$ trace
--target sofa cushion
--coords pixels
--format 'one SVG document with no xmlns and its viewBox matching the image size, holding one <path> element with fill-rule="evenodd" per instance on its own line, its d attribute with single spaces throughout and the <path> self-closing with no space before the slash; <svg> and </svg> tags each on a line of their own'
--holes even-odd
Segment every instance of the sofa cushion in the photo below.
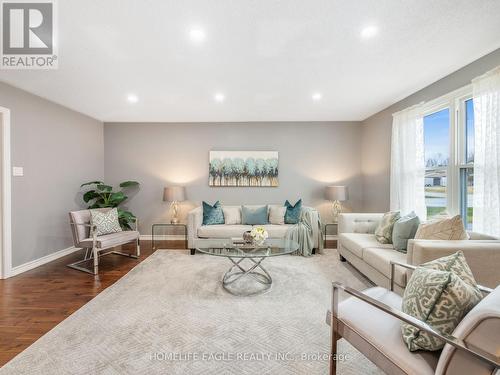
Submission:
<svg viewBox="0 0 500 375">
<path fill-rule="evenodd" d="M 390 278 L 391 267 L 390 262 L 392 260 L 403 263 L 407 263 L 406 258 L 406 254 L 397 251 L 392 249 L 384 248 L 365 248 L 363 251 L 363 260 L 372 267 L 374 268 L 385 276 Z M 406 270 L 400 267 L 396 267 L 395 272 L 395 281 L 398 285 L 403 286 L 406 284 Z"/>
<path fill-rule="evenodd" d="M 204 225 L 198 228 L 197 235 L 201 238 L 235 238 L 233 237 L 241 238 L 243 237 L 243 233 L 247 231 L 251 231 L 252 227 L 251 225 L 231 225 L 217 224 L 215 225 Z"/>
<path fill-rule="evenodd" d="M 300 199 L 294 204 L 296 205 L 292 205 L 287 199 L 285 202 L 286 211 L 285 216 L 285 223 L 288 224 L 296 224 L 299 222 L 301 214 L 302 206 L 302 200 Z"/>
<path fill-rule="evenodd" d="M 102 212 L 98 210 L 90 210 L 91 218 L 91 224 L 95 226 L 96 235 L 101 236 L 107 234 L 116 233 L 122 231 L 119 221 L 117 208 L 113 208 L 106 212 Z"/>
<path fill-rule="evenodd" d="M 115 233 L 107 234 L 97 237 L 97 248 L 104 249 L 120 245 L 129 242 L 136 240 L 139 236 L 139 232 L 135 231 L 123 231 Z M 85 247 L 92 248 L 93 244 L 92 238 L 87 238 L 80 242 L 80 246 Z"/>
<path fill-rule="evenodd" d="M 392 358 L 395 363 L 406 373 L 411 374 L 433 374 L 438 362 L 439 353 L 429 352 L 421 352 L 413 353 L 408 350 L 401 336 L 400 325 L 400 320 L 354 297 L 350 297 L 339 304 L 338 313 L 340 319 L 354 329 L 363 337 L 389 358 Z M 363 291 L 363 293 L 397 310 L 401 310 L 401 298 L 397 294 L 380 287 L 375 287 Z"/>
<path fill-rule="evenodd" d="M 272 224 L 281 225 L 285 224 L 285 216 L 287 209 L 287 207 L 281 206 L 270 206 L 269 209 L 269 223 Z"/>
<path fill-rule="evenodd" d="M 408 240 L 414 238 L 417 230 L 420 223 L 418 216 L 412 211 L 411 213 L 398 219 L 394 225 L 393 230 L 392 237 L 392 241 L 394 249 L 406 253 L 407 251 L 407 246 Z"/>
<path fill-rule="evenodd" d="M 286 233 L 287 232 L 289 228 L 293 227 L 293 225 L 277 225 L 270 224 L 266 225 L 261 226 L 268 232 L 269 236 L 269 238 L 281 238 L 285 237 Z"/>
<path fill-rule="evenodd" d="M 268 205 L 262 206 L 242 206 L 242 224 L 247 225 L 263 225 L 268 224 Z"/>
<path fill-rule="evenodd" d="M 416 233 L 415 239 L 438 240 L 468 240 L 468 235 L 464 227 L 463 221 L 460 215 L 453 216 L 455 217 L 435 220 L 420 224 Z"/>
<path fill-rule="evenodd" d="M 384 214 L 375 231 L 375 235 L 377 239 L 380 243 L 388 244 L 392 244 L 392 235 L 393 227 L 395 223 L 400 217 L 400 213 L 397 211 L 392 211 Z"/>
<path fill-rule="evenodd" d="M 464 281 L 452 271 L 443 271 L 419 266 L 413 273 L 404 292 L 402 306 L 402 311 L 424 322 L 443 335 L 451 335 L 458 324 L 465 315 L 480 301 L 474 287 Z M 403 322 L 401 325 L 403 338 L 407 345 L 409 350 L 413 351 L 420 350 L 429 350 L 433 351 L 442 349 L 446 342 L 409 324 Z"/>
<path fill-rule="evenodd" d="M 213 225 L 224 224 L 224 217 L 221 205 L 219 201 L 215 202 L 213 206 L 204 201 L 202 202 L 203 210 L 203 225 Z"/>
<path fill-rule="evenodd" d="M 500 286 L 488 295 L 468 313 L 453 332 L 453 336 L 460 340 L 464 341 L 466 346 L 475 349 L 480 352 L 490 353 L 497 356 L 500 351 L 500 343 L 498 339 L 500 336 Z M 441 354 L 436 373 L 441 374 L 465 373 L 467 374 L 494 373 L 493 366 L 488 365 L 483 362 L 473 360 L 470 354 L 457 350 L 449 344 L 446 344 Z"/>
<path fill-rule="evenodd" d="M 227 225 L 238 225 L 242 223 L 241 220 L 241 206 L 222 206 L 223 213 L 224 217 L 224 223 Z"/>
<path fill-rule="evenodd" d="M 339 239 L 343 247 L 347 248 L 350 251 L 360 258 L 363 258 L 363 249 L 368 247 L 375 248 L 383 248 L 392 249 L 392 244 L 382 244 L 377 241 L 374 234 L 366 233 L 342 233 L 339 235 Z"/>
</svg>

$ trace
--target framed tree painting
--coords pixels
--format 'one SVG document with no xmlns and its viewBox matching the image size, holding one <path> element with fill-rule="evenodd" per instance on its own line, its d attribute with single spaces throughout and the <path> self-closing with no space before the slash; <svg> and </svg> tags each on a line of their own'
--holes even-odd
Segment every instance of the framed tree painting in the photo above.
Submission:
<svg viewBox="0 0 500 375">
<path fill-rule="evenodd" d="M 210 151 L 209 160 L 209 186 L 216 187 L 278 187 L 278 174 L 279 158 L 278 151 Z"/>
</svg>

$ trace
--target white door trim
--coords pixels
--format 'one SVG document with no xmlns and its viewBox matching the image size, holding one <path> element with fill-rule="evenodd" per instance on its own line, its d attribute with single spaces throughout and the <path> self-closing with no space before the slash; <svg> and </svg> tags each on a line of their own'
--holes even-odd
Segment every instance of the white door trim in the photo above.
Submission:
<svg viewBox="0 0 500 375">
<path fill-rule="evenodd" d="M 1 242 L 0 257 L 2 258 L 0 262 L 0 278 L 7 278 L 11 276 L 12 270 L 12 254 L 11 219 L 11 141 L 10 132 L 11 128 L 10 117 L 10 110 L 0 106 L 0 111 L 2 119 L 1 130 L 2 145 L 1 160 L 2 165 L 1 198 Z"/>
</svg>

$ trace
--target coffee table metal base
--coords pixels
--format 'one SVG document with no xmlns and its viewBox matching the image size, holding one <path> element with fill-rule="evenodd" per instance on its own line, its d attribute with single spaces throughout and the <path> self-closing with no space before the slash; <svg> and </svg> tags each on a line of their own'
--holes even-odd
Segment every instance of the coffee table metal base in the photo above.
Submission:
<svg viewBox="0 0 500 375">
<path fill-rule="evenodd" d="M 261 264 L 265 257 L 260 257 L 252 258 L 248 257 L 244 258 L 238 258 L 228 257 L 233 264 L 229 270 L 224 275 L 222 283 L 225 290 L 230 293 L 237 296 L 252 296 L 262 294 L 267 292 L 271 289 L 272 283 L 272 278 L 265 268 Z M 246 277 L 252 278 L 264 287 L 260 289 L 255 291 L 241 290 L 231 287 L 239 280 Z M 252 262 L 251 266 L 248 268 L 244 268 L 241 263 L 246 259 Z"/>
</svg>

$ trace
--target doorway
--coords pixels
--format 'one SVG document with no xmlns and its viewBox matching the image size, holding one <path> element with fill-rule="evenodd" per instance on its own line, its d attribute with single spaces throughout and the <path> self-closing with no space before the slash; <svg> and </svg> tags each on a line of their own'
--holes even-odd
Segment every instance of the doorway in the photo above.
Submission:
<svg viewBox="0 0 500 375">
<path fill-rule="evenodd" d="M 11 172 L 10 139 L 10 110 L 0 106 L 0 156 L 1 160 L 0 165 L 0 250 L 0 279 L 8 278 L 11 274 L 12 267 L 11 224 Z"/>
</svg>

